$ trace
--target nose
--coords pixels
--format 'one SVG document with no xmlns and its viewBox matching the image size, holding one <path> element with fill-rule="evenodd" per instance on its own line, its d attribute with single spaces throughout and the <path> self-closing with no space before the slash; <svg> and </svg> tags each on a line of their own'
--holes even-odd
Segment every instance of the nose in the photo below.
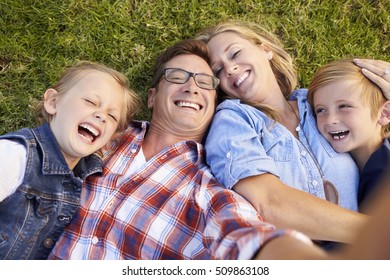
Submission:
<svg viewBox="0 0 390 280">
<path fill-rule="evenodd" d="M 339 118 L 337 114 L 335 113 L 330 113 L 332 112 L 328 113 L 327 122 L 329 124 L 335 124 L 339 123 Z"/>
<path fill-rule="evenodd" d="M 94 115 L 95 117 L 96 118 L 103 122 L 106 122 L 106 114 L 100 110 L 98 111 L 96 111 Z"/>
<path fill-rule="evenodd" d="M 237 71 L 238 67 L 237 65 L 232 64 L 226 67 L 226 71 L 227 77 L 229 77 Z"/>
<path fill-rule="evenodd" d="M 186 86 L 185 93 L 191 93 L 198 94 L 199 90 L 199 88 L 196 83 L 195 81 L 195 77 L 190 77 L 190 78 L 185 84 Z"/>
</svg>

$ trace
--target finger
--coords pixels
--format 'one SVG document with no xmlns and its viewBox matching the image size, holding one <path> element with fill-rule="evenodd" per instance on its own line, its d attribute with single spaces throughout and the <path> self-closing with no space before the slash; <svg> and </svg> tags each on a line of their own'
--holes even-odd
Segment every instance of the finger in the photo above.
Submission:
<svg viewBox="0 0 390 280">
<path fill-rule="evenodd" d="M 390 63 L 385 61 L 378 60 L 364 59 L 354 59 L 354 63 L 358 66 L 369 70 L 379 76 L 382 76 L 384 72 L 385 69 L 390 69 Z"/>
<path fill-rule="evenodd" d="M 364 68 L 363 67 L 362 72 L 365 76 L 379 87 L 382 91 L 386 99 L 390 100 L 390 83 L 380 76 Z"/>
<path fill-rule="evenodd" d="M 354 59 L 354 61 L 356 64 L 360 64 L 368 67 L 371 65 L 374 67 L 384 68 L 388 68 L 390 66 L 390 62 L 385 61 L 381 60 L 365 59 L 359 59 L 358 58 Z"/>
</svg>

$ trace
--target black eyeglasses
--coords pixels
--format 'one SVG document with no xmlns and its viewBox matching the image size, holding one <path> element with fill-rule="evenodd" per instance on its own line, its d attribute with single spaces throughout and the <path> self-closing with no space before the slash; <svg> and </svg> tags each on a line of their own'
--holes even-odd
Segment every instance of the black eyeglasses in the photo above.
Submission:
<svg viewBox="0 0 390 280">
<path fill-rule="evenodd" d="M 177 84 L 183 84 L 187 82 L 191 77 L 193 77 L 196 85 L 201 88 L 204 89 L 211 90 L 216 89 L 219 83 L 219 79 L 211 75 L 200 73 L 194 73 L 178 68 L 165 68 L 162 76 L 169 82 Z"/>
</svg>

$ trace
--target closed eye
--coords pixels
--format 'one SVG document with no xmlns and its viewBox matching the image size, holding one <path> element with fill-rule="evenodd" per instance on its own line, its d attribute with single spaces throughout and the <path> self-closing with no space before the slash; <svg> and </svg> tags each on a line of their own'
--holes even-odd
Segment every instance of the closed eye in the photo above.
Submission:
<svg viewBox="0 0 390 280">
<path fill-rule="evenodd" d="M 237 51 L 232 54 L 232 59 L 234 59 L 239 56 L 239 55 L 241 51 L 241 50 Z"/>
<path fill-rule="evenodd" d="M 89 99 L 84 99 L 86 102 L 92 105 L 96 106 L 96 103 L 93 101 Z"/>
<path fill-rule="evenodd" d="M 213 70 L 215 76 L 218 77 L 219 77 L 223 69 L 223 67 L 219 67 Z"/>
<path fill-rule="evenodd" d="M 340 106 L 339 104 L 339 109 L 343 109 L 349 108 L 353 107 L 347 104 L 341 104 Z"/>
<path fill-rule="evenodd" d="M 110 119 L 111 118 L 116 122 L 118 122 L 118 118 L 114 115 L 113 114 L 109 114 Z"/>
</svg>

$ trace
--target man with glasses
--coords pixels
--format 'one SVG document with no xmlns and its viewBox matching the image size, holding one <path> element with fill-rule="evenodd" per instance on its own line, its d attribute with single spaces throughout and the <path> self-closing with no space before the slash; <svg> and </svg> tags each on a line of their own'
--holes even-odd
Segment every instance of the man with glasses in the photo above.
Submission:
<svg viewBox="0 0 390 280">
<path fill-rule="evenodd" d="M 153 87 L 148 92 L 148 107 L 153 110 L 150 122 L 134 122 L 125 133 L 112 142 L 104 154 L 105 167 L 102 176 L 90 177 L 83 189 L 81 207 L 74 219 L 55 246 L 50 257 L 54 259 L 249 259 L 257 257 L 269 257 L 266 250 L 259 250 L 264 243 L 276 256 L 272 246 L 275 240 L 282 240 L 283 257 L 303 258 L 298 252 L 303 248 L 305 252 L 305 257 L 323 257 L 325 253 L 313 245 L 308 238 L 294 231 L 282 231 L 263 221 L 253 207 L 238 194 L 219 185 L 204 162 L 204 150 L 201 143 L 215 111 L 216 89 L 219 82 L 214 76 L 208 64 L 208 52 L 205 44 L 194 40 L 184 40 L 167 49 L 156 61 L 152 83 Z M 287 250 L 292 245 L 294 252 Z"/>
</svg>

